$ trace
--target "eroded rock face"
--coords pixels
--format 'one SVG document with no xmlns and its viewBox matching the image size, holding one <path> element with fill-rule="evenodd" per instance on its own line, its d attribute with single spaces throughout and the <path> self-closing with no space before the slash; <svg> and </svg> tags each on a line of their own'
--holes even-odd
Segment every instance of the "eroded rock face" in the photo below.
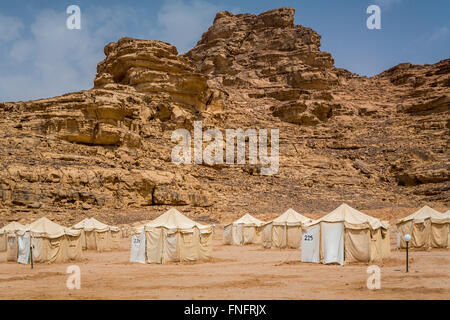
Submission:
<svg viewBox="0 0 450 320">
<path fill-rule="evenodd" d="M 172 104 L 184 109 L 195 111 L 201 111 L 206 109 L 206 103 L 212 92 L 208 90 L 207 81 L 207 76 L 194 72 L 194 68 L 190 61 L 178 55 L 176 47 L 160 41 L 139 40 L 127 38 L 123 38 L 116 42 L 108 44 L 105 48 L 106 59 L 98 64 L 96 77 L 94 84 L 96 88 L 109 88 L 114 89 L 116 84 L 130 86 L 138 92 L 159 98 L 163 104 Z"/>
<path fill-rule="evenodd" d="M 164 42 L 124 38 L 105 47 L 106 59 L 99 63 L 93 89 L 42 100 L 0 104 L 0 112 L 2 116 L 2 132 L 5 136 L 2 142 L 4 168 L 0 175 L 0 203 L 5 207 L 29 208 L 39 205 L 39 210 L 49 210 L 60 207 L 65 209 L 114 208 L 167 205 L 210 206 L 211 199 L 188 173 L 175 179 L 175 165 L 164 165 L 170 158 L 170 136 L 162 138 L 162 132 L 188 125 L 197 117 L 199 112 L 214 108 L 224 110 L 223 93 L 207 85 L 207 76 L 195 72 L 191 62 L 177 55 L 176 48 Z"/>
<path fill-rule="evenodd" d="M 180 56 L 174 46 L 164 42 L 124 38 L 105 46 L 105 59 L 98 64 L 94 88 L 57 97 L 33 101 L 0 104 L 0 215 L 0 222 L 15 219 L 27 222 L 36 218 L 36 214 L 55 215 L 59 222 L 74 221 L 73 214 L 88 213 L 107 214 L 106 222 L 113 223 L 133 208 L 151 208 L 147 212 L 161 211 L 170 206 L 181 206 L 194 217 L 205 217 L 228 222 L 245 212 L 274 215 L 290 207 L 304 213 L 331 210 L 344 201 L 359 208 L 391 206 L 450 205 L 449 149 L 450 123 L 450 58 L 432 65 L 400 64 L 372 78 L 361 77 L 346 70 L 335 68 L 331 54 L 320 51 L 320 35 L 311 29 L 294 23 L 294 9 L 282 8 L 256 15 L 219 12 L 211 26 L 192 50 Z M 204 129 L 265 129 L 278 128 L 280 133 L 279 172 L 272 176 L 260 175 L 261 164 L 228 165 L 175 165 L 171 159 L 173 129 L 182 128 L 192 132 L 195 120 L 201 120 Z"/>
<path fill-rule="evenodd" d="M 360 198 L 366 198 L 361 188 L 366 189 L 373 197 L 376 192 L 385 194 L 384 199 L 396 202 L 393 191 L 408 194 L 411 198 L 444 201 L 449 193 L 448 147 L 450 100 L 450 58 L 432 65 L 417 66 L 409 63 L 401 64 L 369 79 L 335 67 L 331 55 L 320 50 L 320 35 L 310 29 L 294 23 L 294 9 L 283 8 L 266 12 L 259 15 L 243 14 L 234 15 L 228 12 L 219 12 L 212 25 L 193 49 L 184 55 L 195 63 L 198 71 L 208 74 L 216 82 L 222 84 L 232 99 L 258 115 L 258 122 L 268 126 L 278 126 L 281 131 L 284 153 L 284 164 L 298 170 L 285 169 L 285 177 L 294 184 L 304 184 L 319 193 L 342 188 L 342 184 L 353 187 L 342 189 L 343 194 L 354 193 Z M 412 156 L 412 160 L 398 163 L 418 152 L 429 154 L 426 160 Z M 314 164 L 322 157 L 327 158 L 319 165 Z M 316 187 L 316 183 L 326 185 L 325 189 Z M 297 125 L 292 129 L 287 123 Z M 353 192 L 349 190 L 360 183 Z M 329 197 L 329 193 L 325 192 L 323 198 Z M 359 179 L 362 174 L 367 180 Z"/>
<path fill-rule="evenodd" d="M 152 112 L 150 101 L 147 97 L 131 92 L 110 91 L 98 89 L 68 94 L 64 96 L 48 99 L 12 104 L 3 104 L 3 110 L 15 116 L 20 125 L 22 130 L 29 130 L 41 135 L 53 135 L 65 141 L 90 145 L 127 145 L 131 147 L 140 147 L 139 127 L 136 122 L 140 120 L 140 116 Z"/>
<path fill-rule="evenodd" d="M 197 70 L 207 74 L 224 77 L 224 84 L 244 84 L 262 87 L 269 86 L 273 83 L 287 82 L 297 85 L 305 83 L 313 87 L 325 85 L 327 76 L 326 71 L 333 67 L 334 62 L 330 54 L 320 51 L 320 35 L 311 29 L 294 24 L 294 8 L 283 8 L 266 12 L 259 15 L 243 14 L 234 15 L 225 11 L 217 14 L 213 24 L 203 36 L 196 46 L 185 55 L 197 63 Z"/>
<path fill-rule="evenodd" d="M 331 89 L 339 83 L 337 71 L 334 67 L 334 61 L 329 53 L 320 51 L 321 37 L 316 32 L 309 28 L 294 24 L 294 8 L 283 8 L 266 12 L 259 15 L 243 14 L 234 15 L 225 11 L 217 14 L 213 24 L 194 48 L 184 55 L 195 63 L 198 71 L 207 74 L 229 90 L 238 89 L 241 93 L 245 92 L 249 98 L 258 98 L 262 106 L 271 106 L 277 110 L 274 115 L 285 121 L 302 125 L 314 125 L 329 118 L 318 116 L 308 108 L 299 108 L 299 105 L 308 106 L 316 103 L 325 106 L 323 102 L 317 100 L 316 93 Z M 280 107 L 279 101 L 287 102 Z"/>
<path fill-rule="evenodd" d="M 296 124 L 303 125 L 316 125 L 320 122 L 331 118 L 334 105 L 326 102 L 309 102 L 303 103 L 305 102 L 291 102 L 274 107 L 271 108 L 273 115 L 279 118 L 284 121 Z"/>
</svg>

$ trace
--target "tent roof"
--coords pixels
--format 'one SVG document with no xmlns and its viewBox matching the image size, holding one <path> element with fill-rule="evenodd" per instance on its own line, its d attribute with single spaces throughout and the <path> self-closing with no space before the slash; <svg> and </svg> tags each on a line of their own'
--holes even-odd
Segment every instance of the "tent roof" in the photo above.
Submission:
<svg viewBox="0 0 450 320">
<path fill-rule="evenodd" d="M 66 234 L 69 235 L 76 236 L 80 234 L 80 231 L 76 230 L 72 230 L 68 228 L 62 226 L 52 221 L 45 217 L 43 217 L 38 219 L 29 225 L 25 226 L 26 231 L 29 231 L 36 235 L 51 238 L 57 238 L 62 236 Z"/>
<path fill-rule="evenodd" d="M 381 223 L 383 228 L 387 230 L 388 229 L 390 228 L 390 224 L 389 221 L 382 220 Z"/>
<path fill-rule="evenodd" d="M 210 229 L 210 225 L 203 225 L 192 220 L 187 217 L 174 208 L 172 208 L 161 215 L 155 219 L 145 224 L 145 228 L 154 228 L 163 227 L 169 229 L 173 229 L 188 230 L 196 227 L 201 230 L 205 230 Z"/>
<path fill-rule="evenodd" d="M 311 219 L 300 214 L 291 208 L 290 208 L 281 215 L 273 220 L 273 224 L 278 225 L 282 224 L 282 225 L 286 224 L 287 225 L 295 225 L 299 224 L 308 223 L 312 221 Z"/>
<path fill-rule="evenodd" d="M 25 229 L 25 226 L 15 221 L 12 222 L 5 226 L 0 229 L 0 234 L 1 234 L 23 230 Z"/>
<path fill-rule="evenodd" d="M 251 215 L 247 213 L 248 214 L 246 214 L 237 220 L 232 223 L 232 224 L 236 225 L 239 224 L 243 224 L 249 226 L 260 226 L 264 224 L 265 224 L 265 222 L 256 218 Z"/>
<path fill-rule="evenodd" d="M 361 212 L 355 209 L 344 203 L 337 208 L 331 212 L 319 219 L 312 222 L 310 225 L 316 224 L 320 222 L 344 222 L 347 228 L 366 228 L 377 229 L 381 227 L 386 229 L 387 223 L 382 223 L 380 219 L 375 218 Z"/>
<path fill-rule="evenodd" d="M 92 230 L 103 232 L 111 229 L 112 230 L 119 230 L 118 227 L 113 227 L 98 221 L 94 218 L 86 218 L 73 226 L 72 228 L 75 229 L 82 229 L 86 231 L 94 231 Z"/>
<path fill-rule="evenodd" d="M 397 224 L 413 220 L 415 222 L 422 222 L 427 219 L 431 219 L 433 221 L 437 221 L 441 222 L 446 220 L 449 218 L 445 214 L 441 213 L 426 205 L 420 209 L 412 214 L 408 216 L 398 220 Z"/>
</svg>

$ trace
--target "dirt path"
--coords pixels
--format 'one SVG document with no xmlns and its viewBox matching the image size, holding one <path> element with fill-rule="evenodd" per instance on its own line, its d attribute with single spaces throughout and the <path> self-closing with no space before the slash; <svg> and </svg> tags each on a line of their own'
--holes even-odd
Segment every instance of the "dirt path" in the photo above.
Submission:
<svg viewBox="0 0 450 320">
<path fill-rule="evenodd" d="M 122 239 L 122 250 L 108 253 L 85 252 L 86 261 L 77 263 L 81 270 L 81 290 L 70 290 L 66 288 L 67 273 L 66 269 L 69 264 L 36 265 L 32 271 L 29 265 L 20 265 L 16 263 L 6 263 L 6 253 L 0 253 L 0 299 L 450 299 L 450 250 L 436 250 L 428 252 L 411 252 L 410 273 L 404 273 L 404 252 L 393 249 L 391 260 L 381 265 L 381 289 L 376 291 L 367 290 L 366 281 L 369 276 L 366 272 L 368 265 L 364 264 L 340 266 L 300 263 L 300 250 L 265 250 L 258 246 L 222 246 L 221 241 L 220 231 L 215 235 L 212 261 L 205 263 L 154 265 L 129 264 L 129 239 Z"/>
</svg>

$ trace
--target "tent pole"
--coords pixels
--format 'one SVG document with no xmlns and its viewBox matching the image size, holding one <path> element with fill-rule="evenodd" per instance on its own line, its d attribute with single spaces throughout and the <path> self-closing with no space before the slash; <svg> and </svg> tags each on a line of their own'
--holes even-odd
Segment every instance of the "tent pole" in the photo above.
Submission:
<svg viewBox="0 0 450 320">
<path fill-rule="evenodd" d="M 31 240 L 30 243 L 30 256 L 31 268 L 32 270 L 34 266 L 33 263 L 33 245 L 31 245 Z"/>
<path fill-rule="evenodd" d="M 408 247 L 409 241 L 407 241 L 406 244 L 406 273 L 408 273 Z"/>
</svg>

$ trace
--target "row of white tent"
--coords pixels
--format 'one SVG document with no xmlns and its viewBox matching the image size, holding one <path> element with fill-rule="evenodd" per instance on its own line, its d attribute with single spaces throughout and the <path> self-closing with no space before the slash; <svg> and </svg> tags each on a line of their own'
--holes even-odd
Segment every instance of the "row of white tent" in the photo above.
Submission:
<svg viewBox="0 0 450 320">
<path fill-rule="evenodd" d="M 373 262 L 382 260 L 390 257 L 390 232 L 388 222 L 369 216 L 345 204 L 343 204 L 318 220 L 312 220 L 290 209 L 279 217 L 269 222 L 264 222 L 247 214 L 238 220 L 224 227 L 224 244 L 262 244 L 264 248 L 301 248 L 301 258 L 302 262 L 324 263 Z M 33 245 L 33 259 L 37 262 L 66 262 L 80 259 L 83 249 L 105 250 L 119 247 L 119 228 L 105 225 L 92 218 L 83 221 L 70 228 L 63 227 L 45 218 L 41 218 L 27 226 L 13 223 L 0 229 L 0 250 L 6 249 L 8 260 L 26 263 L 29 258 L 29 246 Z M 210 257 L 212 244 L 213 226 L 203 225 L 188 218 L 175 209 L 171 209 L 154 220 L 132 229 L 130 262 L 149 263 L 158 263 L 202 260 Z M 411 246 L 421 248 L 435 247 L 450 248 L 450 212 L 442 214 L 426 206 L 398 222 L 398 239 L 402 239 L 408 232 L 412 237 Z M 403 247 L 403 240 L 398 240 L 398 247 Z"/>
<path fill-rule="evenodd" d="M 25 264 L 31 260 L 30 253 L 32 252 L 33 262 L 42 263 L 58 263 L 74 261 L 78 261 L 82 259 L 82 250 L 88 249 L 100 251 L 116 249 L 120 248 L 120 231 L 118 227 L 109 226 L 100 222 L 93 218 L 87 218 L 70 228 L 65 227 L 53 222 L 46 217 L 42 217 L 27 225 L 23 225 L 17 222 L 13 222 L 0 229 L 0 251 L 7 251 L 7 261 L 15 261 Z"/>
<path fill-rule="evenodd" d="M 93 218 L 83 220 L 70 228 L 63 227 L 44 217 L 26 226 L 14 222 L 0 229 L 0 251 L 7 251 L 7 261 L 16 261 L 20 263 L 28 263 L 30 259 L 30 246 L 32 244 L 33 262 L 60 263 L 80 260 L 82 256 L 82 249 L 91 249 L 100 251 L 119 248 L 120 244 L 120 228 L 109 226 L 98 221 Z M 203 225 L 188 218 L 175 209 L 171 209 L 154 220 L 132 229 L 130 261 L 144 263 L 164 263 L 172 261 L 194 261 L 209 258 L 211 252 L 213 227 L 208 225 Z"/>
<path fill-rule="evenodd" d="M 298 213 L 294 209 L 289 209 L 279 217 L 269 222 L 265 222 L 247 214 L 232 223 L 225 225 L 224 230 L 223 239 L 225 244 L 243 245 L 248 244 L 263 244 L 264 248 L 269 248 L 273 247 L 280 248 L 299 248 L 301 240 L 301 231 L 303 226 L 311 222 L 312 220 Z"/>
<path fill-rule="evenodd" d="M 262 221 L 248 214 L 232 223 L 225 226 L 223 237 L 224 244 L 242 245 L 247 244 L 261 244 L 265 248 L 301 248 L 303 262 L 344 264 L 350 262 L 378 262 L 390 257 L 390 227 L 388 222 L 369 216 L 345 204 L 343 204 L 318 220 L 312 220 L 290 209 L 277 218 L 269 222 Z M 397 222 L 397 247 L 405 248 L 404 236 L 409 233 L 412 238 L 410 247 L 427 249 L 432 247 L 439 248 L 450 248 L 450 210 L 445 213 L 441 213 L 425 205 L 423 208 Z"/>
</svg>

